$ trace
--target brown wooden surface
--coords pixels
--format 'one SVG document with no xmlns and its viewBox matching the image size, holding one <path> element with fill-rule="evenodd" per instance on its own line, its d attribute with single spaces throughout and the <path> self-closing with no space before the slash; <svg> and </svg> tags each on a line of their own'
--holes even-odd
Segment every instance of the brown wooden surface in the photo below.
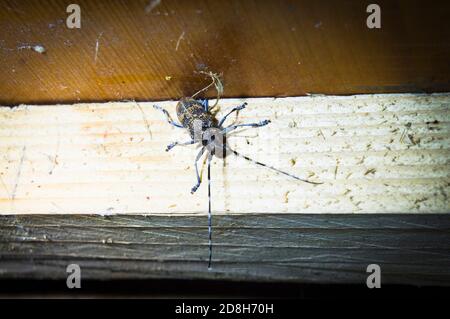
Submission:
<svg viewBox="0 0 450 319">
<path fill-rule="evenodd" d="M 79 0 L 82 12 L 82 29 L 68 29 L 65 24 L 67 0 L 38 0 L 22 1 L 0 0 L 0 104 L 45 103 L 87 101 L 176 99 L 183 95 L 192 95 L 206 80 L 193 72 L 206 69 L 223 74 L 226 97 L 255 96 L 291 96 L 309 93 L 344 94 L 360 93 L 450 91 L 450 25 L 448 21 L 450 6 L 447 1 L 376 1 L 382 8 L 382 30 L 370 30 L 365 26 L 367 1 L 163 1 L 149 12 L 149 0 L 123 1 Z M 19 47 L 38 44 L 46 48 L 45 55 Z"/>
</svg>

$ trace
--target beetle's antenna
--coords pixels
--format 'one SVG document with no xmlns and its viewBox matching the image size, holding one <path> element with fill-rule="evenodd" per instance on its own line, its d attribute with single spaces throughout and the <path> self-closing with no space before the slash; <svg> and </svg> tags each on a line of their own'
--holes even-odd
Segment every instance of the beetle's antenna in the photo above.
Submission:
<svg viewBox="0 0 450 319">
<path fill-rule="evenodd" d="M 207 90 L 213 85 L 215 86 L 217 92 L 217 96 L 215 104 L 211 107 L 211 109 L 215 107 L 218 103 L 220 99 L 220 97 L 223 92 L 223 85 L 218 75 L 212 72 L 199 71 L 199 73 L 204 74 L 210 77 L 211 77 L 212 81 L 211 83 L 202 89 L 198 91 L 193 95 L 190 97 L 194 98 L 197 95 Z"/>
<path fill-rule="evenodd" d="M 208 174 L 208 239 L 209 253 L 208 266 L 208 270 L 212 269 L 211 265 L 212 261 L 212 223 L 211 202 L 211 176 L 210 167 L 212 156 L 212 154 L 208 154 L 208 164 L 207 168 Z"/>
<path fill-rule="evenodd" d="M 322 182 L 315 182 L 300 178 L 296 176 L 281 170 L 269 165 L 263 163 L 252 159 L 246 156 L 241 154 L 227 146 L 226 145 L 226 149 L 231 152 L 238 157 L 240 157 L 248 161 L 252 162 L 256 164 L 273 170 L 277 172 L 293 178 L 300 181 L 316 185 L 323 184 Z"/>
<path fill-rule="evenodd" d="M 202 89 L 198 91 L 190 97 L 194 98 L 197 95 L 204 91 L 208 90 L 215 82 L 214 78 L 213 81 L 208 85 Z"/>
</svg>

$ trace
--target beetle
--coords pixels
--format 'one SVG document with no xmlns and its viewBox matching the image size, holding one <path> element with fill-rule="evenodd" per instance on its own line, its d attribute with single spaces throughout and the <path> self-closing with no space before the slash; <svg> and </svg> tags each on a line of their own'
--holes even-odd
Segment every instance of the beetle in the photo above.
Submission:
<svg viewBox="0 0 450 319">
<path fill-rule="evenodd" d="M 209 249 L 208 268 L 210 271 L 212 260 L 212 225 L 211 202 L 211 171 L 210 164 L 213 157 L 224 158 L 229 153 L 258 165 L 265 167 L 300 181 L 311 184 L 318 185 L 322 182 L 315 182 L 300 178 L 294 175 L 258 161 L 254 160 L 247 156 L 243 155 L 229 147 L 226 142 L 226 137 L 228 133 L 242 127 L 249 127 L 256 128 L 268 125 L 272 121 L 268 120 L 263 120 L 259 122 L 243 124 L 233 124 L 228 126 L 224 126 L 227 117 L 233 113 L 241 111 L 247 106 L 246 102 L 239 106 L 235 107 L 227 113 L 218 121 L 211 111 L 217 105 L 218 99 L 213 107 L 209 108 L 209 103 L 207 99 L 195 99 L 194 97 L 199 91 L 191 97 L 185 97 L 178 101 L 176 108 L 176 112 L 179 123 L 175 122 L 170 115 L 168 111 L 155 104 L 154 108 L 164 113 L 169 124 L 175 127 L 187 129 L 190 136 L 190 140 L 183 142 L 173 142 L 167 146 L 166 151 L 171 151 L 175 146 L 184 145 L 200 144 L 201 148 L 195 159 L 196 183 L 191 190 L 192 195 L 198 189 L 202 181 L 198 169 L 198 163 L 202 156 L 206 150 L 208 162 L 207 164 L 208 180 L 208 245 Z M 213 84 L 215 80 L 213 77 Z"/>
</svg>

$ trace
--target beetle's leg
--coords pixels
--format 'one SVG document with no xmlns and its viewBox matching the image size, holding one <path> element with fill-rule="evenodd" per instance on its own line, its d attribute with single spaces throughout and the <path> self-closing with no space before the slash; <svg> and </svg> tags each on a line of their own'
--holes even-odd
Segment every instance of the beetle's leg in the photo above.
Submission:
<svg viewBox="0 0 450 319">
<path fill-rule="evenodd" d="M 236 125 L 232 125 L 223 129 L 221 132 L 222 134 L 226 134 L 240 127 L 261 127 L 266 125 L 270 123 L 272 121 L 268 120 L 264 120 L 257 123 L 241 124 Z"/>
<path fill-rule="evenodd" d="M 168 111 L 161 107 L 157 105 L 153 105 L 154 108 L 163 112 L 164 113 L 169 124 L 170 124 L 174 126 L 179 128 L 183 128 L 183 126 L 181 124 L 175 123 L 168 112 Z"/>
<path fill-rule="evenodd" d="M 177 141 L 172 143 L 167 146 L 166 151 L 169 151 L 174 147 L 178 145 L 190 145 L 195 143 L 195 142 L 192 138 L 192 140 L 185 142 L 180 143 L 178 142 Z"/>
<path fill-rule="evenodd" d="M 195 167 L 197 180 L 197 184 L 192 187 L 191 192 L 192 194 L 197 190 L 201 183 L 201 179 L 199 173 L 197 163 L 203 154 L 205 150 L 205 147 L 202 147 L 197 156 L 195 160 Z"/>
<path fill-rule="evenodd" d="M 200 103 L 204 106 L 204 110 L 211 113 L 213 109 L 217 106 L 217 99 L 216 102 L 211 108 L 209 105 L 209 100 L 205 99 L 203 100 L 199 100 Z"/>
<path fill-rule="evenodd" d="M 243 104 L 239 106 L 234 108 L 223 117 L 220 121 L 218 125 L 220 127 L 222 126 L 228 116 L 234 112 L 237 112 L 245 108 L 247 104 L 246 102 L 244 103 Z"/>
</svg>

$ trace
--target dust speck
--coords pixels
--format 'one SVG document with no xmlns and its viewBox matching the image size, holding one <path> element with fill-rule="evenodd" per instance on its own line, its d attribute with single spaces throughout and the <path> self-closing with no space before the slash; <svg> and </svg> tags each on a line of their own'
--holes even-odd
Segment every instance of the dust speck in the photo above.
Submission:
<svg viewBox="0 0 450 319">
<path fill-rule="evenodd" d="M 33 45 L 35 46 L 29 45 L 22 45 L 24 46 L 20 46 L 19 45 L 18 50 L 26 49 L 29 49 L 41 54 L 44 54 L 46 51 L 45 47 L 41 45 Z"/>
<path fill-rule="evenodd" d="M 284 203 L 288 203 L 289 202 L 289 198 L 288 198 L 290 191 L 287 191 L 284 195 Z"/>
<path fill-rule="evenodd" d="M 373 174 L 371 175 L 375 174 L 376 170 L 375 168 L 371 168 L 367 170 L 364 174 L 364 176 L 366 176 L 370 174 Z"/>
</svg>

